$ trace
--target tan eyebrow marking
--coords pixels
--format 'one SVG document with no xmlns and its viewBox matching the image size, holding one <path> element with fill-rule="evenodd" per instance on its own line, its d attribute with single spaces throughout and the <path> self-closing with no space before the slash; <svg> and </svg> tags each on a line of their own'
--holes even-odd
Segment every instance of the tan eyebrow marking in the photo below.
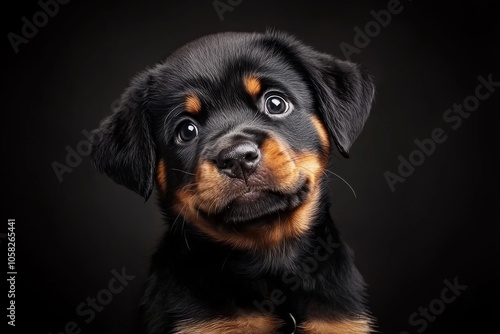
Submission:
<svg viewBox="0 0 500 334">
<path fill-rule="evenodd" d="M 248 94 L 255 98 L 260 93 L 262 88 L 261 85 L 260 81 L 257 77 L 253 75 L 249 75 L 244 78 L 244 87 Z"/>
<path fill-rule="evenodd" d="M 200 100 L 197 95 L 192 94 L 188 94 L 185 99 L 185 108 L 188 112 L 196 114 L 200 112 L 202 107 L 202 105 Z"/>
</svg>

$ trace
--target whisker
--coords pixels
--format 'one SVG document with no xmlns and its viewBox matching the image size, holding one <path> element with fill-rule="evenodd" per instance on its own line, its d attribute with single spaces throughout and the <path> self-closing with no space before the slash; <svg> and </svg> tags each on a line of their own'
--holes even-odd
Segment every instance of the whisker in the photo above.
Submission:
<svg viewBox="0 0 500 334">
<path fill-rule="evenodd" d="M 191 251 L 187 238 L 186 232 L 185 229 L 185 217 L 183 220 L 182 229 L 184 236 L 185 243 L 189 251 Z"/>
<path fill-rule="evenodd" d="M 204 205 L 206 202 L 206 200 L 203 200 L 197 207 L 196 209 L 197 219 L 199 219 L 200 209 L 200 207 Z"/>
<path fill-rule="evenodd" d="M 209 207 L 208 212 L 212 212 L 212 206 L 216 206 L 218 198 L 217 200 L 217 197 L 213 197 L 213 198 Z"/>
<path fill-rule="evenodd" d="M 171 230 L 174 230 L 176 223 L 179 218 L 186 207 L 187 205 L 187 203 L 185 203 L 177 216 L 171 226 Z"/>
<path fill-rule="evenodd" d="M 195 194 L 191 196 L 188 201 L 185 202 L 182 208 L 179 212 L 179 213 L 174 221 L 172 225 L 172 229 L 173 229 L 178 219 L 183 213 L 187 207 L 188 204 L 195 195 Z M 183 224 L 185 221 L 185 217 L 183 214 Z"/>
<path fill-rule="evenodd" d="M 352 192 L 355 198 L 357 199 L 357 196 L 352 186 L 344 179 L 339 175 L 327 169 L 324 170 L 327 172 L 328 172 L 337 177 L 347 185 L 348 185 Z"/>
<path fill-rule="evenodd" d="M 221 271 L 224 271 L 224 268 L 226 263 L 234 249 L 231 249 L 228 254 L 223 263 L 221 269 Z"/>
<path fill-rule="evenodd" d="M 181 190 L 185 190 L 186 188 L 193 187 L 197 186 L 199 183 L 197 182 L 195 183 L 190 183 L 181 188 Z"/>
<path fill-rule="evenodd" d="M 172 171 L 176 171 L 181 172 L 188 175 L 196 176 L 196 174 L 185 171 L 180 169 L 172 168 L 171 169 Z"/>
</svg>

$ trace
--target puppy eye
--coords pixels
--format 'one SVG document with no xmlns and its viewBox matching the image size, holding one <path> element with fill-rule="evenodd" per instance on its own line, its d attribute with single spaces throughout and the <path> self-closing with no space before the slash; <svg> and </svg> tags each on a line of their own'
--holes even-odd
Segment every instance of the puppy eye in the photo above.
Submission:
<svg viewBox="0 0 500 334">
<path fill-rule="evenodd" d="M 282 97 L 278 95 L 272 95 L 267 97 L 265 103 L 266 113 L 273 115 L 284 114 L 288 112 L 290 108 L 290 104 Z"/>
<path fill-rule="evenodd" d="M 186 143 L 191 141 L 197 137 L 198 135 L 198 129 L 196 125 L 192 122 L 190 121 L 186 121 L 182 123 L 178 126 L 177 133 L 177 138 L 178 142 L 182 143 Z"/>
</svg>

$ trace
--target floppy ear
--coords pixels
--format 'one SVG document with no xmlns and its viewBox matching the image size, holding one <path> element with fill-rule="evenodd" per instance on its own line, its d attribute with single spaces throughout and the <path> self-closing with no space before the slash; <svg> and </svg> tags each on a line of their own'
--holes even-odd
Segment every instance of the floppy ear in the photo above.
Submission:
<svg viewBox="0 0 500 334">
<path fill-rule="evenodd" d="M 312 84 L 316 95 L 317 109 L 322 117 L 325 124 L 339 150 L 343 156 L 348 157 L 350 148 L 362 130 L 370 111 L 374 95 L 374 85 L 370 76 L 357 65 L 347 61 L 340 60 L 329 55 L 316 53 L 315 59 L 313 59 Z"/>
<path fill-rule="evenodd" d="M 147 110 L 148 104 L 148 97 L 153 80 L 153 76 L 148 70 L 134 77 L 129 88 L 122 94 L 117 107 L 112 114 L 101 122 L 100 127 L 93 132 L 92 141 L 92 156 L 93 162 L 97 169 L 106 174 L 116 182 L 123 185 L 144 197 L 147 201 L 154 187 L 155 145 L 151 134 Z"/>
</svg>

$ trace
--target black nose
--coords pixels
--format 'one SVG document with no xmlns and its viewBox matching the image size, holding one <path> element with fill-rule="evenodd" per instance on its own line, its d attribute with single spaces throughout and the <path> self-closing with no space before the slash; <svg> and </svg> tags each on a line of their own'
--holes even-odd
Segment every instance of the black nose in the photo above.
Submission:
<svg viewBox="0 0 500 334">
<path fill-rule="evenodd" d="M 217 166 L 220 171 L 231 177 L 235 178 L 246 179 L 254 171 L 261 159 L 261 154 L 259 148 L 255 143 L 248 141 L 243 141 L 232 146 L 222 149 L 217 156 Z"/>
</svg>

